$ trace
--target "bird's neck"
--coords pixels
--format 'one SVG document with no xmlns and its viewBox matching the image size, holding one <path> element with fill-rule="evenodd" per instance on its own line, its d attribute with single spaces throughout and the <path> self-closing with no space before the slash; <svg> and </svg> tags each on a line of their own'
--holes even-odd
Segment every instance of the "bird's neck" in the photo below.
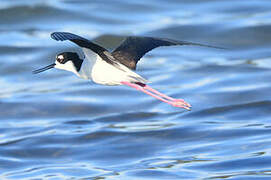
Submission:
<svg viewBox="0 0 271 180">
<path fill-rule="evenodd" d="M 80 70 L 79 70 L 77 75 L 82 78 L 85 79 L 92 79 L 91 74 L 93 66 L 95 62 L 91 61 L 86 58 L 85 58 L 81 65 Z"/>
<path fill-rule="evenodd" d="M 83 60 L 79 58 L 75 61 L 73 61 L 73 63 L 77 71 L 78 72 L 79 72 L 82 66 L 83 62 Z"/>
</svg>

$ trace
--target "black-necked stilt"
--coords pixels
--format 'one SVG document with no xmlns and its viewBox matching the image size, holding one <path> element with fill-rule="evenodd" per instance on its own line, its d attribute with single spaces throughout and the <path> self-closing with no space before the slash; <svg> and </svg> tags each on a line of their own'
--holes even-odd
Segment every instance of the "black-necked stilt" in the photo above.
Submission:
<svg viewBox="0 0 271 180">
<path fill-rule="evenodd" d="M 217 48 L 218 47 L 183 41 L 178 41 L 169 39 L 148 37 L 143 37 L 133 36 L 127 37 L 125 41 L 111 53 L 104 48 L 84 38 L 74 34 L 66 32 L 55 32 L 51 34 L 52 38 L 58 41 L 70 40 L 82 48 L 85 56 L 84 59 L 80 59 L 77 53 L 69 52 L 64 52 L 57 55 L 56 58 L 55 63 L 32 72 L 36 74 L 52 68 L 55 68 L 73 72 L 78 76 L 84 79 L 91 79 L 96 83 L 106 85 L 126 85 L 136 89 L 176 107 L 184 108 L 190 110 L 191 106 L 190 104 L 181 99 L 175 99 L 159 92 L 147 85 L 148 81 L 131 70 L 136 70 L 136 63 L 149 51 L 157 47 L 161 46 L 184 45 L 193 45 Z"/>
</svg>

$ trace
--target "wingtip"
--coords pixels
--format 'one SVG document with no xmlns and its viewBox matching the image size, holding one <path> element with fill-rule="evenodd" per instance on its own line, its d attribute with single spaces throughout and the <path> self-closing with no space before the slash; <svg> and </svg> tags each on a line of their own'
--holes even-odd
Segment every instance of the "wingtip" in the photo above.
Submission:
<svg viewBox="0 0 271 180">
<path fill-rule="evenodd" d="M 195 43 L 191 43 L 189 44 L 189 42 L 185 45 L 195 45 L 198 46 L 211 48 L 224 50 L 228 50 L 228 48 L 217 46 L 207 44 Z"/>
<path fill-rule="evenodd" d="M 51 34 L 51 38 L 57 41 L 63 41 L 64 40 L 61 34 L 63 34 L 63 32 L 54 32 L 52 33 Z"/>
<path fill-rule="evenodd" d="M 52 32 L 54 33 L 50 33 L 52 34 L 50 35 L 52 39 L 56 40 L 56 41 L 60 40 L 56 37 L 56 34 L 59 32 Z"/>
<path fill-rule="evenodd" d="M 207 47 L 218 49 L 225 50 L 231 50 L 228 48 L 219 46 L 207 45 Z"/>
<path fill-rule="evenodd" d="M 57 41 L 73 40 L 75 39 L 86 40 L 85 38 L 79 36 L 72 33 L 66 32 L 54 32 L 52 33 L 51 34 L 51 38 Z"/>
<path fill-rule="evenodd" d="M 64 32 L 54 32 L 52 33 L 51 34 L 51 38 L 57 41 L 62 41 L 67 40 L 67 36 L 68 38 L 71 34 L 72 33 Z"/>
</svg>

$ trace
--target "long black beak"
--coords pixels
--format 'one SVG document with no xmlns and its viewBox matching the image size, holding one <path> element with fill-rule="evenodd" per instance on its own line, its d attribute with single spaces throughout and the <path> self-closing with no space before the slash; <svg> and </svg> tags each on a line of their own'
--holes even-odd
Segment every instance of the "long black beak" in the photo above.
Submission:
<svg viewBox="0 0 271 180">
<path fill-rule="evenodd" d="M 53 67 L 57 64 L 54 63 L 52 64 L 51 64 L 45 67 L 32 71 L 33 74 L 41 73 L 42 72 L 48 70 L 52 68 L 55 68 Z"/>
</svg>

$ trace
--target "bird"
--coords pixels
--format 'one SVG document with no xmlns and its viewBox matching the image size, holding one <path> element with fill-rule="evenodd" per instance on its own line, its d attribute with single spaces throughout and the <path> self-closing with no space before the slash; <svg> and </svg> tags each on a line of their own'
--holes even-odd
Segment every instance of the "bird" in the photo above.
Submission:
<svg viewBox="0 0 271 180">
<path fill-rule="evenodd" d="M 63 52 L 56 55 L 55 62 L 45 67 L 33 71 L 33 75 L 54 68 L 69 71 L 83 79 L 91 80 L 95 83 L 103 85 L 125 85 L 145 93 L 161 101 L 176 107 L 182 108 L 190 111 L 192 106 L 187 102 L 182 99 L 176 99 L 160 92 L 148 85 L 149 81 L 135 72 L 138 61 L 148 52 L 155 48 L 162 46 L 190 45 L 203 46 L 213 48 L 217 48 L 224 49 L 220 47 L 185 41 L 182 41 L 164 38 L 141 36 L 128 36 L 116 49 L 111 52 L 99 45 L 81 36 L 68 32 L 51 32 L 51 38 L 57 41 L 64 41 L 68 40 L 81 47 L 84 55 L 82 60 L 76 52 Z"/>
</svg>

